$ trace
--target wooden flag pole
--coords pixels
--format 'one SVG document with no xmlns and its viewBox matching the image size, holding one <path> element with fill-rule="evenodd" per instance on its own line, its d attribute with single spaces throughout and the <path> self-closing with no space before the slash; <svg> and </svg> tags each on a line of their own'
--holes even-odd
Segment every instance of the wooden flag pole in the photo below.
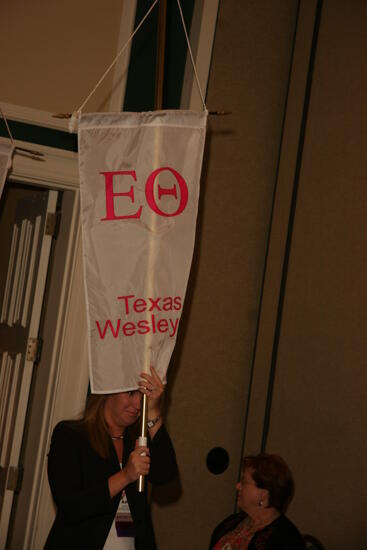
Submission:
<svg viewBox="0 0 367 550">
<path fill-rule="evenodd" d="M 139 445 L 146 445 L 147 441 L 147 424 L 146 426 L 147 420 L 147 395 L 143 394 L 142 404 L 141 423 L 141 429 L 139 439 Z M 138 479 L 138 492 L 140 493 L 144 491 L 144 483 L 145 479 L 143 475 L 140 475 Z"/>
<path fill-rule="evenodd" d="M 157 37 L 157 45 L 156 68 L 155 91 L 155 110 L 161 110 L 163 106 L 164 71 L 165 67 L 165 55 L 166 33 L 167 5 L 167 0 L 160 0 L 159 3 L 158 24 Z"/>
<path fill-rule="evenodd" d="M 166 31 L 167 5 L 167 0 L 160 0 L 159 5 L 157 39 L 156 73 L 155 88 L 155 110 L 161 110 L 163 106 L 164 71 Z M 139 445 L 147 445 L 147 397 L 144 393 L 142 401 L 141 426 L 139 441 Z M 146 368 L 148 372 L 152 361 L 152 349 L 148 342 L 147 344 L 146 355 Z M 138 492 L 143 492 L 145 479 L 143 475 L 140 475 L 138 481 Z M 152 261 L 153 258 L 153 250 L 149 249 L 149 256 Z M 147 275 L 150 276 L 151 272 L 148 265 Z M 153 287 L 152 282 L 150 282 L 150 286 Z M 153 245 L 151 242 L 151 249 Z"/>
</svg>

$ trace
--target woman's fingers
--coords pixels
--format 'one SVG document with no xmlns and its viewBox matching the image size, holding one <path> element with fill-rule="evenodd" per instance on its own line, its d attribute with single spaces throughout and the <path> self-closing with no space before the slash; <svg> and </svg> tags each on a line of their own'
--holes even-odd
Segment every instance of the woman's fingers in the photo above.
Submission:
<svg viewBox="0 0 367 550">
<path fill-rule="evenodd" d="M 134 453 L 138 456 L 149 456 L 150 452 L 148 447 L 146 446 L 141 445 L 137 445 L 133 452 Z"/>
<path fill-rule="evenodd" d="M 151 366 L 150 369 L 151 369 L 152 377 L 159 386 L 163 387 L 163 384 L 157 372 L 153 366 Z"/>
<path fill-rule="evenodd" d="M 139 388 L 141 392 L 146 394 L 149 397 L 159 397 L 163 393 L 164 387 L 158 375 L 153 366 L 150 366 L 151 374 L 143 372 L 141 374 L 141 379 L 139 382 Z"/>
<path fill-rule="evenodd" d="M 150 366 L 151 375 L 150 373 L 144 372 L 141 373 L 140 376 L 149 383 L 156 386 L 163 387 L 163 384 L 158 374 L 153 366 Z"/>
<path fill-rule="evenodd" d="M 125 468 L 131 483 L 136 480 L 137 480 L 140 475 L 148 475 L 150 467 L 150 463 L 149 448 L 145 446 L 137 446 L 131 453 Z"/>
<path fill-rule="evenodd" d="M 161 400 L 164 390 L 164 386 L 159 376 L 153 366 L 150 367 L 151 374 L 144 372 L 141 373 L 141 378 L 138 385 L 140 392 L 146 395 L 148 399 L 147 400 L 148 413 L 154 416 L 150 416 L 150 418 L 160 416 L 161 412 Z"/>
</svg>

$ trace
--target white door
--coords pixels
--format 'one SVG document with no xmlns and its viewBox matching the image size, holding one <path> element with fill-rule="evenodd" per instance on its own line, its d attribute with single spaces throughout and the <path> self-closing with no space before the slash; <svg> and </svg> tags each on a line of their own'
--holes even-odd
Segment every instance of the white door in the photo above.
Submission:
<svg viewBox="0 0 367 550">
<path fill-rule="evenodd" d="M 33 188 L 9 183 L 0 201 L 0 388 L 0 548 L 5 548 L 14 493 L 18 490 L 21 479 L 21 469 L 19 461 L 33 371 L 39 349 L 38 334 L 52 240 L 52 233 L 50 227 L 55 219 L 58 192 L 39 188 Z"/>
</svg>

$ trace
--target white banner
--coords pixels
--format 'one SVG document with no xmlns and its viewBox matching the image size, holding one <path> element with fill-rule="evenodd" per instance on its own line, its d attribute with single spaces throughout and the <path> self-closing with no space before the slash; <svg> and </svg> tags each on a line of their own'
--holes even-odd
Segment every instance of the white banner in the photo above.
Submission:
<svg viewBox="0 0 367 550">
<path fill-rule="evenodd" d="M 4 186 L 8 172 L 11 167 L 12 163 L 12 158 L 14 147 L 10 140 L 6 138 L 0 138 L 0 199 L 2 194 Z"/>
<path fill-rule="evenodd" d="M 79 156 L 83 249 L 89 340 L 89 356 L 91 387 L 92 393 L 113 393 L 137 388 L 140 373 L 153 364 L 164 381 L 177 335 L 192 258 L 199 193 L 199 184 L 205 137 L 207 112 L 199 113 L 188 111 L 158 111 L 143 113 L 96 114 L 82 115 L 79 124 Z"/>
</svg>

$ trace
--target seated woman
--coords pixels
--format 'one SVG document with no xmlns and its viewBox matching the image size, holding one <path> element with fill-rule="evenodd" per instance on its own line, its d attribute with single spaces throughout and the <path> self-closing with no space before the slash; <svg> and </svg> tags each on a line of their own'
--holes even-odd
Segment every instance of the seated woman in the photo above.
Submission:
<svg viewBox="0 0 367 550">
<path fill-rule="evenodd" d="M 294 494 L 294 484 L 292 475 L 287 465 L 281 457 L 271 454 L 261 454 L 244 458 L 241 482 L 237 484 L 239 513 L 230 516 L 217 526 L 213 533 L 209 549 L 220 550 L 305 550 L 306 546 L 301 535 L 295 526 L 284 514 Z"/>
<path fill-rule="evenodd" d="M 154 484 L 162 484 L 170 481 L 178 474 L 174 449 L 164 425 L 161 410 L 161 400 L 163 385 L 156 371 L 151 366 L 151 374 L 143 373 L 137 390 L 105 395 L 90 395 L 83 417 L 79 420 L 60 422 L 54 429 L 48 461 L 48 473 L 50 486 L 57 508 L 57 514 L 45 546 L 47 550 L 72 550 L 77 549 L 100 550 L 155 550 L 156 548 L 146 494 L 138 491 L 136 482 L 140 475 L 146 475 L 148 480 Z M 147 394 L 148 446 L 138 446 L 136 441 L 137 433 L 136 426 L 140 415 L 142 393 Z"/>
</svg>

